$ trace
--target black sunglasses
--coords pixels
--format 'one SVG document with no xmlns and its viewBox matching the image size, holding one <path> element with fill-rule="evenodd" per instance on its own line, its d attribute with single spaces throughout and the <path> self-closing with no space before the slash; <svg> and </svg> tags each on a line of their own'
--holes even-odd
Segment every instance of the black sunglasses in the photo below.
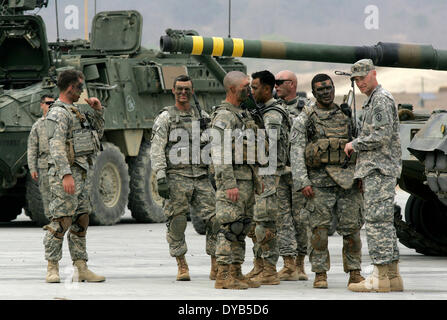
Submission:
<svg viewBox="0 0 447 320">
<path fill-rule="evenodd" d="M 55 102 L 53 101 L 44 101 L 43 103 L 47 105 L 51 105 Z"/>
<path fill-rule="evenodd" d="M 289 81 L 293 81 L 289 79 L 277 79 L 279 80 L 275 80 L 275 84 L 279 86 L 283 84 L 284 82 Z"/>
</svg>

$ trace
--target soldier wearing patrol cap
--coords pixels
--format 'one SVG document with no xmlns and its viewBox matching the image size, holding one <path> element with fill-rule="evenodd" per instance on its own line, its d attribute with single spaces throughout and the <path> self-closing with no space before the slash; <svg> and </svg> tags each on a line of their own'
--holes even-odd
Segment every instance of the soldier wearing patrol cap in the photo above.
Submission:
<svg viewBox="0 0 447 320">
<path fill-rule="evenodd" d="M 344 271 L 349 274 L 348 284 L 360 282 L 365 279 L 360 275 L 361 263 L 361 247 L 360 230 L 363 224 L 362 211 L 362 199 L 359 186 L 354 177 L 354 158 L 347 162 L 343 150 L 344 146 L 349 140 L 352 124 L 352 120 L 349 113 L 334 103 L 335 88 L 331 78 L 325 74 L 318 74 L 312 80 L 312 91 L 317 103 L 306 106 L 294 122 L 291 131 L 291 154 L 295 155 L 291 159 L 291 167 L 295 191 L 300 191 L 307 198 L 306 209 L 309 213 L 309 223 L 311 230 L 311 248 L 309 257 L 315 277 L 313 288 L 328 288 L 327 277 L 327 272 L 330 268 L 330 261 L 328 247 L 328 232 L 334 212 L 338 220 L 337 231 L 343 237 L 343 263 Z"/>
<path fill-rule="evenodd" d="M 357 292 L 368 292 L 377 291 L 381 292 L 398 291 L 403 291 L 403 282 L 398 270 L 399 254 L 396 232 L 394 225 L 394 201 L 396 181 L 401 172 L 401 151 L 398 112 L 391 94 L 378 84 L 375 67 L 370 59 L 363 59 L 356 62 L 351 69 L 351 75 L 360 91 L 368 97 L 363 106 L 363 123 L 358 137 L 346 145 L 344 151 L 349 156 L 353 151 L 358 153 L 355 176 L 363 181 L 365 215 L 366 224 L 365 225 L 369 252 L 374 268 L 373 274 L 360 283 L 350 285 L 349 290 Z"/>
</svg>

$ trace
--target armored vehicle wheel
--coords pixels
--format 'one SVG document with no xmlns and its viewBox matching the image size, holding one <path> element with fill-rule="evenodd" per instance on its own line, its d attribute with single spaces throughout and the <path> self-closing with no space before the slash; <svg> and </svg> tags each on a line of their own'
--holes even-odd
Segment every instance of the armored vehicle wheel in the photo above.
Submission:
<svg viewBox="0 0 447 320">
<path fill-rule="evenodd" d="M 97 156 L 94 161 L 93 167 L 89 174 L 92 211 L 90 218 L 91 224 L 98 225 L 112 225 L 117 223 L 125 212 L 129 191 L 129 180 L 128 167 L 125 161 L 125 158 L 118 147 L 111 143 L 103 143 L 103 150 Z"/>
<path fill-rule="evenodd" d="M 402 221 L 400 212 L 401 210 L 399 206 L 395 205 L 395 224 L 397 236 L 402 244 L 409 248 L 415 249 L 419 253 L 426 255 L 437 256 L 447 256 L 447 245 L 445 242 L 445 235 L 441 235 L 444 226 L 439 219 L 439 217 L 442 211 L 437 214 L 434 209 L 437 205 L 421 199 L 411 195 L 407 201 L 406 208 L 406 215 L 409 210 L 414 220 L 418 219 L 419 226 L 421 226 L 421 231 L 417 231 L 414 224 L 412 225 L 407 222 Z M 434 215 L 436 220 L 439 225 L 434 227 L 431 223 L 431 230 L 426 229 L 430 225 L 427 220 L 429 215 Z M 422 228 L 422 224 L 426 224 L 424 228 Z M 428 234 L 425 232 L 430 231 Z"/>
<path fill-rule="evenodd" d="M 33 221 L 39 226 L 43 226 L 49 223 L 49 219 L 45 216 L 43 202 L 38 183 L 32 179 L 30 175 L 27 175 L 26 188 L 26 204 L 25 211 L 26 215 L 30 217 L 32 221 Z"/>
<path fill-rule="evenodd" d="M 196 232 L 201 235 L 205 235 L 206 233 L 206 226 L 205 221 L 198 216 L 195 212 L 193 208 L 191 208 L 190 211 L 190 218 L 193 226 Z"/>
<path fill-rule="evenodd" d="M 21 188 L 15 187 L 12 189 L 8 189 L 7 191 L 3 190 L 4 194 L 0 197 L 0 201 L 2 208 L 0 215 L 0 222 L 8 222 L 14 220 L 17 216 L 21 214 L 22 209 L 25 205 L 25 190 L 22 192 Z"/>
<path fill-rule="evenodd" d="M 150 158 L 150 143 L 144 140 L 140 146 L 140 150 L 138 156 L 133 158 L 129 161 L 130 181 L 129 209 L 130 209 L 133 218 L 140 222 L 151 222 L 156 223 L 165 222 L 166 218 L 162 210 L 163 199 L 158 195 L 155 175 L 152 174 Z"/>
</svg>

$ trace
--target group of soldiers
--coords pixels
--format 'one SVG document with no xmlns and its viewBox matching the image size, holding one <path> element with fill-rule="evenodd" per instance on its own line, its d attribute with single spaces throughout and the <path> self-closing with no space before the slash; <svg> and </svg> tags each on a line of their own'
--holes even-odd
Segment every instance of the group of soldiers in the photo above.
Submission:
<svg viewBox="0 0 447 320">
<path fill-rule="evenodd" d="M 191 209 L 206 223 L 206 252 L 211 258 L 210 280 L 215 280 L 215 289 L 245 289 L 278 284 L 282 281 L 309 280 L 303 264 L 307 253 L 315 276 L 313 286 L 317 288 L 328 288 L 327 273 L 330 268 L 328 233 L 333 217 L 337 218 L 337 231 L 343 238 L 343 270 L 349 274 L 348 289 L 355 292 L 388 291 L 403 291 L 403 282 L 398 269 L 399 254 L 393 220 L 393 208 L 396 181 L 401 169 L 401 160 L 397 110 L 392 95 L 378 84 L 372 60 L 363 59 L 351 66 L 351 76 L 362 93 L 368 97 L 364 105 L 360 129 L 355 130 L 359 125 L 348 106 L 334 104 L 335 85 L 327 74 L 316 74 L 311 83 L 314 102 L 297 96 L 297 76 L 287 69 L 274 75 L 266 70 L 253 73 L 251 77 L 239 71 L 230 71 L 224 78 L 225 100 L 209 115 L 191 102 L 194 94 L 193 81 L 186 75 L 180 75 L 174 81 L 172 91 L 176 104 L 164 108 L 155 120 L 151 138 L 151 165 L 159 195 L 164 198 L 163 207 L 167 222 L 166 238 L 171 256 L 176 258 L 178 267 L 177 281 L 191 280 L 185 255 L 187 251 L 185 236 L 188 215 Z M 28 162 L 32 178 L 39 181 L 42 192 L 46 214 L 50 221 L 44 239 L 45 257 L 48 262 L 46 282 L 59 282 L 58 263 L 62 256 L 62 241 L 67 230 L 71 257 L 75 266 L 75 280 L 98 282 L 106 279 L 87 269 L 86 234 L 91 210 L 88 192 L 88 173 L 92 165 L 92 158 L 99 149 L 104 127 L 103 107 L 97 98 L 85 99 L 94 112 L 81 112 L 75 105 L 83 91 L 84 77 L 79 71 L 67 70 L 58 76 L 59 99 L 55 101 L 51 96 L 43 96 L 41 103 L 45 115 L 33 125 L 28 142 Z M 369 253 L 374 266 L 374 272 L 365 279 L 361 274 L 361 244 L 360 230 L 365 223 Z M 247 236 L 253 240 L 253 270 L 246 275 L 242 274 Z M 283 269 L 276 271 L 279 256 L 284 260 Z M 200 142 L 193 139 L 196 130 L 200 130 Z"/>
<path fill-rule="evenodd" d="M 247 75 L 238 71 L 231 71 L 224 78 L 225 100 L 213 109 L 211 116 L 190 104 L 194 91 L 192 80 L 186 74 L 176 78 L 172 91 L 175 97 L 175 105 L 163 109 L 155 121 L 151 141 L 151 166 L 157 180 L 158 192 L 164 199 L 164 209 L 167 219 L 167 238 L 171 256 L 177 258 L 178 268 L 177 280 L 190 280 L 189 271 L 185 256 L 187 249 L 184 233 L 190 208 L 206 223 L 206 252 L 211 258 L 210 280 L 215 280 L 215 289 L 244 289 L 278 284 L 282 281 L 308 280 L 304 267 L 304 258 L 307 253 L 315 276 L 313 288 L 328 288 L 327 273 L 331 267 L 328 246 L 328 233 L 334 214 L 337 220 L 337 231 L 343 238 L 343 270 L 349 274 L 348 287 L 352 292 L 403 291 L 403 282 L 398 269 L 399 256 L 396 233 L 393 223 L 393 206 L 396 182 L 401 170 L 401 156 L 397 110 L 392 95 L 377 83 L 375 67 L 370 59 L 362 59 L 351 67 L 351 78 L 368 98 L 363 107 L 361 125 L 353 116 L 349 106 L 334 104 L 335 85 L 327 74 L 318 74 L 312 80 L 311 86 L 315 102 L 296 96 L 297 78 L 293 72 L 285 70 L 274 75 L 266 70 Z M 361 244 L 360 230 L 365 223 L 369 251 L 374 267 L 373 273 L 365 279 L 361 274 Z M 245 240 L 248 235 L 253 240 L 254 268 L 244 276 L 241 271 L 245 256 Z M 194 149 L 193 132 L 200 122 L 201 134 L 200 148 Z M 284 260 L 284 267 L 278 272 L 276 267 L 280 255 Z M 257 143 L 254 149 L 256 155 L 251 157 L 249 149 L 255 139 Z M 178 155 L 186 150 L 184 161 L 178 161 Z M 261 155 L 267 153 L 268 163 L 263 162 Z M 179 136 L 178 129 L 187 133 L 183 138 Z M 250 138 L 250 132 L 254 132 L 256 138 Z M 213 160 L 207 163 L 203 158 Z"/>
</svg>

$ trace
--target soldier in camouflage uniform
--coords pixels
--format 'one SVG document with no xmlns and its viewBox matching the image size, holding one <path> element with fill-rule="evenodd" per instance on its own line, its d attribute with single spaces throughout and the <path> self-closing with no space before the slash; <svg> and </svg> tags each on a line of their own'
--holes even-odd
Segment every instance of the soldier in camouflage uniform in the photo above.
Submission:
<svg viewBox="0 0 447 320">
<path fill-rule="evenodd" d="M 403 282 L 398 269 L 399 255 L 396 232 L 394 225 L 394 201 L 396 181 L 401 172 L 401 149 L 399 133 L 399 121 L 397 109 L 392 95 L 377 83 L 375 67 L 370 59 L 362 59 L 354 64 L 351 69 L 351 76 L 362 93 L 368 96 L 363 106 L 363 122 L 359 136 L 351 142 L 346 145 L 345 150 L 346 154 L 358 152 L 355 177 L 363 180 L 366 230 L 369 253 L 374 267 L 373 274 L 361 283 L 349 285 L 349 289 L 353 291 L 369 292 L 374 291 L 386 292 L 391 291 L 403 291 Z"/>
<path fill-rule="evenodd" d="M 86 236 L 91 209 L 88 188 L 87 176 L 92 164 L 92 158 L 99 149 L 104 126 L 103 107 L 97 98 L 84 99 L 95 112 L 81 112 L 73 103 L 78 101 L 84 89 L 84 76 L 80 71 L 68 70 L 61 73 L 58 78 L 57 84 L 60 91 L 59 99 L 52 105 L 45 120 L 45 124 L 49 145 L 49 151 L 50 155 L 48 172 L 51 195 L 49 207 L 51 222 L 43 228 L 47 230 L 44 239 L 45 257 L 48 262 L 47 282 L 59 282 L 58 262 L 62 257 L 62 247 L 64 235 L 68 231 L 68 244 L 75 269 L 74 281 L 103 282 L 106 278 L 95 274 L 87 268 Z"/>
<path fill-rule="evenodd" d="M 250 234 L 253 240 L 254 264 L 253 270 L 247 275 L 249 278 L 267 285 L 276 285 L 280 283 L 280 279 L 276 269 L 276 265 L 279 257 L 279 250 L 277 238 L 277 228 L 276 221 L 279 214 L 279 203 L 277 191 L 280 184 L 286 184 L 285 168 L 289 160 L 289 140 L 288 135 L 291 127 L 288 113 L 276 99 L 274 99 L 272 94 L 275 83 L 275 79 L 273 74 L 266 70 L 253 73 L 251 86 L 253 96 L 257 104 L 261 105 L 260 110 L 267 136 L 269 139 L 269 145 L 273 143 L 276 147 L 276 154 L 272 154 L 275 158 L 276 164 L 268 163 L 276 167 L 273 171 L 264 176 L 265 190 L 256 200 L 255 217 L 254 215 L 255 229 Z M 269 160 L 272 160 L 269 154 Z"/>
<path fill-rule="evenodd" d="M 215 285 L 215 289 L 246 289 L 250 287 L 260 287 L 259 283 L 249 280 L 242 275 L 241 266 L 245 257 L 245 238 L 251 225 L 255 201 L 255 193 L 260 194 L 263 188 L 262 183 L 258 176 L 256 163 L 250 164 L 247 158 L 248 151 L 244 152 L 241 161 L 236 161 L 237 156 L 235 146 L 239 136 L 246 146 L 247 136 L 243 136 L 244 130 L 251 130 L 256 131 L 257 127 L 249 112 L 244 110 L 249 91 L 249 76 L 239 71 L 231 71 L 224 77 L 224 85 L 226 92 L 226 99 L 217 107 L 212 116 L 212 127 L 213 131 L 212 146 L 212 156 L 217 189 L 216 198 L 216 216 L 219 227 L 217 238 L 216 252 L 218 267 L 218 273 Z M 234 139 L 234 143 L 226 143 L 226 137 L 227 133 L 233 136 L 230 142 Z"/>
<path fill-rule="evenodd" d="M 307 253 L 308 231 L 307 215 L 304 208 L 306 200 L 303 194 L 297 192 L 293 192 L 293 184 L 291 171 L 289 166 L 286 166 L 285 173 L 282 178 L 285 182 L 278 185 L 279 212 L 277 219 L 277 230 L 280 256 L 282 256 L 284 261 L 284 266 L 279 272 L 280 280 L 291 281 L 304 280 L 308 280 L 304 266 L 304 259 Z M 299 114 L 305 105 L 309 104 L 309 100 L 305 98 L 297 96 L 297 79 L 296 74 L 288 70 L 279 71 L 275 76 L 275 89 L 280 102 L 289 113 L 292 122 Z"/>
<path fill-rule="evenodd" d="M 334 212 L 338 219 L 337 232 L 343 236 L 343 261 L 344 271 L 350 274 L 349 283 L 363 281 L 360 274 L 361 266 L 361 247 L 360 230 L 363 224 L 362 211 L 362 197 L 358 186 L 354 179 L 354 168 L 353 157 L 349 162 L 345 161 L 344 146 L 349 140 L 352 130 L 352 121 L 349 114 L 345 114 L 339 106 L 333 103 L 335 92 L 334 86 L 331 78 L 324 74 L 317 74 L 312 81 L 312 91 L 317 103 L 305 107 L 299 116 L 295 119 L 291 132 L 291 154 L 295 155 L 291 160 L 295 190 L 300 190 L 307 199 L 306 208 L 309 212 L 309 222 L 312 233 L 311 238 L 311 249 L 309 255 L 312 266 L 312 271 L 316 273 L 313 288 L 328 288 L 327 272 L 330 268 L 330 261 L 328 247 L 328 232 Z"/>
<path fill-rule="evenodd" d="M 29 134 L 27 148 L 27 159 L 28 165 L 32 179 L 39 182 L 38 183 L 44 209 L 44 213 L 48 220 L 51 218 L 49 214 L 49 192 L 48 169 L 49 153 L 48 140 L 44 123 L 50 105 L 54 103 L 54 99 L 52 95 L 45 94 L 41 97 L 40 106 L 43 112 L 43 116 L 34 123 Z"/>
<path fill-rule="evenodd" d="M 206 224 L 206 253 L 211 256 L 211 268 L 210 279 L 214 280 L 217 273 L 217 266 L 215 256 L 216 235 L 213 226 L 215 214 L 215 191 L 208 177 L 208 166 L 201 159 L 201 145 L 207 141 L 192 141 L 195 133 L 202 137 L 206 136 L 201 134 L 200 121 L 204 122 L 209 116 L 204 112 L 191 107 L 190 100 L 194 93 L 191 79 L 185 75 L 180 75 L 174 81 L 172 92 L 175 98 L 175 106 L 166 107 L 155 120 L 151 142 L 151 165 L 158 181 L 158 193 L 165 199 L 163 207 L 167 220 L 167 239 L 171 256 L 176 258 L 178 267 L 177 281 L 190 281 L 189 270 L 185 256 L 187 249 L 184 232 L 187 225 L 187 215 L 190 211 L 190 205 L 194 208 L 196 213 Z"/>
</svg>

